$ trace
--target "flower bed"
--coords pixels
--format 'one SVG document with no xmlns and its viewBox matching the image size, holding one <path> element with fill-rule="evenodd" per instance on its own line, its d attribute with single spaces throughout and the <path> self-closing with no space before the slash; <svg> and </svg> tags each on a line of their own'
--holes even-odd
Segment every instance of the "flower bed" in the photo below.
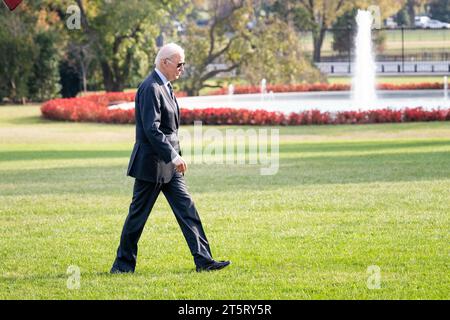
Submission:
<svg viewBox="0 0 450 320">
<path fill-rule="evenodd" d="M 351 89 L 351 85 L 347 84 L 338 84 L 316 83 L 314 84 L 301 84 L 279 85 L 267 85 L 266 90 L 268 92 L 280 93 L 287 92 L 303 92 L 326 91 L 347 91 Z M 407 84 L 394 84 L 384 83 L 377 85 L 377 90 L 414 90 L 437 89 L 443 89 L 443 83 L 427 83 Z M 234 94 L 242 94 L 261 93 L 261 86 L 241 85 L 236 85 L 234 88 Z M 209 95 L 224 95 L 228 94 L 228 88 L 222 88 L 210 92 Z"/>
<path fill-rule="evenodd" d="M 97 94 L 93 94 L 82 97 L 82 99 L 85 99 L 95 103 L 102 106 L 106 107 L 110 105 L 117 104 L 125 102 L 132 102 L 134 101 L 136 92 L 107 92 L 109 93 Z"/>
<path fill-rule="evenodd" d="M 128 110 L 123 110 L 117 109 L 111 110 L 107 108 L 106 100 L 100 99 L 100 103 L 93 102 L 96 98 L 72 98 L 68 99 L 56 99 L 45 102 L 41 107 L 41 112 L 44 118 L 54 120 L 61 120 L 79 122 L 91 122 L 114 123 L 135 123 L 134 109 Z"/>
<path fill-rule="evenodd" d="M 272 112 L 264 110 L 256 110 L 225 108 L 181 109 L 181 124 L 192 124 L 196 121 L 200 121 L 204 124 L 215 125 L 297 125 L 350 124 L 401 122 L 426 121 L 450 121 L 450 109 L 440 109 L 426 110 L 418 106 L 417 108 L 406 108 L 401 110 L 383 109 L 367 111 L 343 111 L 332 113 L 313 110 L 287 114 L 280 112 Z M 124 110 L 120 109 L 109 109 L 108 106 L 117 102 L 133 102 L 135 93 L 109 93 L 87 96 L 82 98 L 56 99 L 45 102 L 40 109 L 45 119 L 81 122 L 124 123 L 135 123 L 135 109 Z"/>
<path fill-rule="evenodd" d="M 407 108 L 400 110 L 384 109 L 365 111 L 342 111 L 334 113 L 311 110 L 295 113 L 286 114 L 279 112 L 271 112 L 264 110 L 254 110 L 225 108 L 189 109 L 182 110 L 181 119 L 182 124 L 192 124 L 196 121 L 202 121 L 203 124 L 222 125 L 314 125 L 337 124 L 356 124 L 379 123 L 407 122 L 428 121 L 450 121 L 450 109 L 436 109 L 428 111 L 420 107 L 415 108 Z"/>
</svg>

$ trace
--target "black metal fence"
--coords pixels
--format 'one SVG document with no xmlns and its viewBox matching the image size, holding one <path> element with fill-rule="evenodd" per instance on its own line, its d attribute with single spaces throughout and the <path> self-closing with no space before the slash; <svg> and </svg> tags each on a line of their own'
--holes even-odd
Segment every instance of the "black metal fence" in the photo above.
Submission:
<svg viewBox="0 0 450 320">
<path fill-rule="evenodd" d="M 450 74 L 450 29 L 432 29 L 398 28 L 394 29 L 383 28 L 381 29 L 373 29 L 372 35 L 375 59 L 377 64 L 377 73 L 407 73 Z M 330 29 L 326 31 L 320 54 L 320 60 L 314 63 L 325 73 L 350 73 L 355 59 L 354 40 L 356 30 L 349 28 L 344 29 Z M 300 40 L 306 54 L 313 57 L 314 50 L 313 39 L 311 31 L 302 31 L 300 35 Z"/>
</svg>

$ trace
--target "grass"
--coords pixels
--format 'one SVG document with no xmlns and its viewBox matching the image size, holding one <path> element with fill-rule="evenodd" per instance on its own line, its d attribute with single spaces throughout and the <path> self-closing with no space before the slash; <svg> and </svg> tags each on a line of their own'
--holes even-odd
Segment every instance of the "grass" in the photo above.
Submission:
<svg viewBox="0 0 450 320">
<path fill-rule="evenodd" d="M 52 122 L 40 119 L 38 106 L 16 107 L 0 107 L 0 299 L 449 299 L 448 251 L 450 199 L 450 122 L 345 126 L 281 127 L 280 132 L 280 168 L 275 176 L 261 176 L 257 165 L 232 165 L 190 164 L 186 179 L 201 216 L 215 256 L 219 259 L 232 259 L 232 267 L 216 273 L 196 273 L 190 254 L 174 217 L 163 196 L 159 198 L 141 238 L 136 274 L 111 276 L 108 272 L 112 263 L 131 196 L 133 179 L 124 176 L 134 137 L 134 126 Z M 381 269 L 381 289 L 370 290 L 367 285 L 371 275 L 366 270 L 374 265 Z M 67 272 L 69 266 L 76 266 L 81 270 L 80 289 L 67 289 L 72 275 Z M 214 127 L 224 132 L 228 127 Z M 193 127 L 183 127 L 189 133 Z"/>
<path fill-rule="evenodd" d="M 404 48 L 408 51 L 405 53 L 420 53 L 427 51 L 446 52 L 450 46 L 450 30 L 446 29 L 430 29 L 426 30 L 405 30 L 404 35 Z M 383 54 L 401 54 L 402 42 L 401 30 L 384 30 L 385 38 Z M 334 39 L 332 32 L 327 32 L 322 47 L 322 54 L 323 56 L 335 54 L 332 47 Z M 302 32 L 299 39 L 303 47 L 306 52 L 313 52 L 313 44 L 311 32 Z"/>
</svg>

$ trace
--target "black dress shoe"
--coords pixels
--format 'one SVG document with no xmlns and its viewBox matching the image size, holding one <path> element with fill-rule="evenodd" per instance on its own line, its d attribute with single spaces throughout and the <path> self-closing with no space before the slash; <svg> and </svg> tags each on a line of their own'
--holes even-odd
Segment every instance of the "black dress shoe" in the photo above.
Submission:
<svg viewBox="0 0 450 320">
<path fill-rule="evenodd" d="M 132 270 L 123 270 L 113 267 L 110 271 L 111 274 L 119 274 L 130 273 L 134 273 L 134 271 Z"/>
<path fill-rule="evenodd" d="M 214 271 L 222 269 L 226 267 L 231 264 L 231 261 L 213 261 L 212 263 L 202 266 L 197 266 L 196 269 L 197 272 L 208 271 Z"/>
</svg>

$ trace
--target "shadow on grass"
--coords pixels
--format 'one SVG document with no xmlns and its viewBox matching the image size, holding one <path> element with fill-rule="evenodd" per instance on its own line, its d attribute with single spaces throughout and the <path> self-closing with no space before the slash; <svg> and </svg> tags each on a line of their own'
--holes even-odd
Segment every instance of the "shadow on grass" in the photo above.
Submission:
<svg viewBox="0 0 450 320">
<path fill-rule="evenodd" d="M 7 282 L 14 282 L 20 280 L 28 280 L 26 281 L 33 280 L 63 280 L 68 278 L 68 275 L 65 273 L 60 273 L 50 274 L 46 272 L 41 272 L 43 273 L 33 274 L 29 274 L 21 276 L 12 276 L 8 275 L 0 277 L 1 280 Z"/>
<path fill-rule="evenodd" d="M 95 271 L 87 271 L 83 269 L 81 275 L 85 282 L 91 279 L 114 279 L 133 278 L 137 280 L 150 276 L 154 276 L 162 274 L 166 276 L 170 274 L 175 276 L 184 275 L 208 274 L 208 272 L 196 273 L 195 267 L 189 268 L 171 268 L 157 272 L 141 270 L 142 271 L 137 270 L 133 273 L 110 274 L 109 270 Z M 14 284 L 18 281 L 40 281 L 59 280 L 66 281 L 70 275 L 66 273 L 53 273 L 44 272 L 40 273 L 36 273 L 23 275 L 6 275 L 0 276 L 2 282 Z"/>
<path fill-rule="evenodd" d="M 268 190 L 276 188 L 285 188 L 308 185 L 345 184 L 383 182 L 405 182 L 450 179 L 450 152 L 431 152 L 411 153 L 406 152 L 393 154 L 378 154 L 343 156 L 322 156 L 297 159 L 280 159 L 280 166 L 277 174 L 272 176 L 259 176 L 259 166 L 243 166 L 199 165 L 193 166 L 187 174 L 188 184 L 195 192 L 206 193 L 214 191 L 259 190 Z M 94 166 L 78 167 L 70 166 L 61 168 L 43 169 L 12 170 L 1 172 L 0 189 L 4 195 L 85 193 L 94 194 L 116 194 L 124 191 L 133 180 L 125 177 L 128 160 L 128 152 L 113 151 L 109 155 L 96 151 L 91 154 L 87 153 L 90 157 L 124 157 L 123 165 L 105 166 Z M 74 156 L 73 151 L 58 155 L 70 158 Z"/>
<path fill-rule="evenodd" d="M 450 146 L 450 140 L 440 140 L 436 141 L 392 142 L 386 141 L 382 141 L 378 144 L 372 141 L 370 142 L 334 143 L 295 144 L 280 145 L 280 154 L 287 153 L 293 153 L 310 152 L 308 153 L 359 151 L 376 151 L 402 149 L 410 149 L 424 147 L 435 147 Z M 123 158 L 129 158 L 132 149 L 128 150 L 108 150 L 104 151 L 98 150 L 68 150 L 46 151 L 0 151 L 0 161 L 16 161 L 31 160 L 88 159 Z M 328 158 L 327 155 L 319 159 Z"/>
<path fill-rule="evenodd" d="M 384 140 L 377 143 L 376 141 L 364 142 L 348 142 L 316 143 L 312 144 L 308 143 L 301 143 L 282 145 L 280 147 L 280 153 L 322 152 L 334 152 L 357 151 L 375 151 L 399 149 L 404 149 L 426 147 L 433 147 L 450 146 L 450 140 L 443 140 L 431 141 L 427 140 L 421 141 L 388 141 Z"/>
<path fill-rule="evenodd" d="M 106 126 L 117 127 L 134 126 L 134 124 L 119 124 L 111 123 L 93 122 L 85 121 L 81 122 L 65 120 L 52 120 L 44 118 L 40 114 L 35 116 L 25 116 L 17 117 L 13 118 L 3 119 L 3 122 L 6 123 L 16 125 L 38 125 L 43 124 L 47 125 L 58 124 L 83 124 L 102 125 Z"/>
<path fill-rule="evenodd" d="M 195 187 L 196 192 L 208 192 L 214 189 L 218 191 L 222 190 L 251 189 L 259 190 L 310 185 L 321 185 L 388 182 L 408 182 L 450 179 L 450 152 L 405 152 L 401 153 L 391 154 L 386 153 L 376 154 L 344 156 L 336 155 L 311 157 L 298 159 L 280 159 L 280 165 L 277 174 L 270 176 L 259 176 L 259 170 L 248 171 L 243 166 L 218 174 L 209 175 L 206 170 L 199 169 L 199 173 L 189 177 L 190 184 Z M 202 184 L 209 186 L 202 188 Z"/>
<path fill-rule="evenodd" d="M 0 161 L 12 161 L 35 160 L 46 160 L 89 159 L 121 158 L 129 158 L 131 154 L 131 149 L 126 151 L 118 150 L 107 150 L 103 151 L 99 150 L 87 150 L 43 151 L 0 151 Z"/>
<path fill-rule="evenodd" d="M 4 122 L 11 124 L 24 125 L 33 124 L 31 125 L 40 124 L 49 124 L 53 122 L 55 122 L 54 121 L 46 119 L 39 115 L 37 116 L 27 116 L 12 118 Z"/>
</svg>

